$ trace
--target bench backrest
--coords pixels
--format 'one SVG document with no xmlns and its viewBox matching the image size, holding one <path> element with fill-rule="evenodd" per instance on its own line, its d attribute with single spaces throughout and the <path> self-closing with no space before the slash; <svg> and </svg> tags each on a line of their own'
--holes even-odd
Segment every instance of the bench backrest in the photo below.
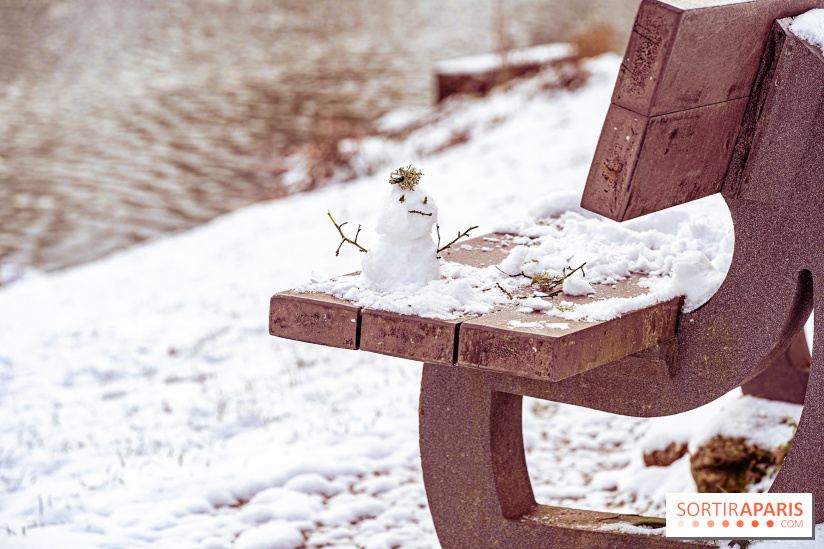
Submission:
<svg viewBox="0 0 824 549">
<path fill-rule="evenodd" d="M 749 97 L 758 73 L 773 21 L 824 6 L 824 0 L 644 0 L 639 10 L 589 175 L 582 202 L 582 207 L 618 221 L 630 219 L 720 192 L 727 177 L 736 177 L 729 168 Z"/>
</svg>

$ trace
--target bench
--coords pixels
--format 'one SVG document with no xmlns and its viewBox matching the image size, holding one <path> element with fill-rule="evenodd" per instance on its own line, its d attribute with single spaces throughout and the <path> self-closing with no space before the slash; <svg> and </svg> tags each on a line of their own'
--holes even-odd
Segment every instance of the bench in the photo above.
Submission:
<svg viewBox="0 0 824 549">
<path fill-rule="evenodd" d="M 567 327 L 532 326 L 532 318 L 505 303 L 487 315 L 444 321 L 372 310 L 323 294 L 283 292 L 271 297 L 269 327 L 272 335 L 343 348 L 365 350 L 424 362 L 420 402 L 420 446 L 425 487 L 439 540 L 444 548 L 693 547 L 697 545 L 648 534 L 618 532 L 609 525 L 663 526 L 662 519 L 543 506 L 535 502 L 525 462 L 521 416 L 523 395 L 642 418 L 675 414 L 706 404 L 741 385 L 750 394 L 805 403 L 793 445 L 772 487 L 772 492 L 813 492 L 819 522 L 824 521 L 824 461 L 819 456 L 824 445 L 824 368 L 818 348 L 811 365 L 802 328 L 820 294 L 813 291 L 813 281 L 824 269 L 823 233 L 824 193 L 816 192 L 824 176 L 824 125 L 824 58 L 819 50 L 795 36 L 789 29 L 793 16 L 824 5 L 824 0 L 644 0 L 640 8 L 583 195 L 582 206 L 619 222 L 720 192 L 730 208 L 736 232 L 734 260 L 723 284 L 710 301 L 691 314 L 681 313 L 680 299 L 657 303 L 606 322 L 569 322 Z M 472 249 L 445 250 L 444 259 L 474 265 L 500 260 L 506 255 L 505 234 L 467 242 Z M 596 299 L 646 292 L 636 275 L 613 286 L 597 287 Z M 816 337 L 824 337 L 824 323 L 816 324 Z"/>
</svg>

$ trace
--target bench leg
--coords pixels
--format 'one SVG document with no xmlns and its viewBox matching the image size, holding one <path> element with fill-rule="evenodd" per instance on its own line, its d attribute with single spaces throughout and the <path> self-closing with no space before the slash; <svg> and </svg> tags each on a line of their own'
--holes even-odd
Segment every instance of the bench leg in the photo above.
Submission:
<svg viewBox="0 0 824 549">
<path fill-rule="evenodd" d="M 711 542 L 681 542 L 660 537 L 600 530 L 606 525 L 621 523 L 643 525 L 661 521 L 630 515 L 620 515 L 539 505 L 535 502 L 525 460 L 522 427 L 522 396 L 498 391 L 495 376 L 478 370 L 454 366 L 425 364 L 423 374 L 420 407 L 420 440 L 423 475 L 432 517 L 443 549 L 485 548 L 512 549 L 555 549 L 565 547 L 649 549 L 712 547 Z"/>
<path fill-rule="evenodd" d="M 824 498 L 819 496 L 824 493 L 824 461 L 822 455 L 824 445 L 824 322 L 816 322 L 814 326 L 813 357 L 802 415 L 790 450 L 769 492 L 790 493 L 812 493 L 816 496 L 814 500 L 816 524 L 824 522 Z M 824 317 L 824 292 L 819 285 L 815 287 L 816 319 Z M 814 279 L 824 281 L 824 275 Z"/>
</svg>

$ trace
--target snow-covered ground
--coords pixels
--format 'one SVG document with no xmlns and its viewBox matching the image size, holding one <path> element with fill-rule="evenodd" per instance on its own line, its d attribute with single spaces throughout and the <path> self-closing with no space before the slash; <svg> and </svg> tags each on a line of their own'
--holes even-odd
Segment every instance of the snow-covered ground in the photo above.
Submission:
<svg viewBox="0 0 824 549">
<path fill-rule="evenodd" d="M 445 235 L 478 223 L 479 233 L 521 217 L 547 192 L 582 189 L 620 61 L 610 56 L 590 63 L 590 82 L 574 93 L 542 85 L 552 76 L 540 76 L 487 99 L 456 102 L 444 118 L 411 133 L 404 142 L 353 143 L 371 169 L 386 167 L 353 183 L 245 208 L 190 232 L 149 242 L 88 265 L 46 275 L 30 275 L 0 291 L 0 529 L 0 547 L 123 548 L 131 547 L 289 549 L 301 547 L 438 548 L 422 485 L 417 438 L 417 396 L 421 367 L 417 363 L 370 354 L 314 346 L 268 337 L 267 312 L 269 295 L 309 280 L 359 270 L 359 252 L 346 248 L 335 258 L 338 238 L 325 213 L 333 210 L 337 220 L 364 224 L 363 240 L 370 240 L 389 171 L 411 161 L 423 169 L 427 188 L 437 196 L 441 227 Z M 527 399 L 525 403 L 525 442 L 536 495 L 542 503 L 662 515 L 665 492 L 694 490 L 687 455 L 668 468 L 644 468 L 641 451 L 677 439 L 697 444 L 719 416 L 739 418 L 743 436 L 754 414 L 761 425 L 799 416 L 798 406 L 770 405 L 734 394 L 681 417 L 642 420 Z M 717 196 L 677 210 L 708 216 L 727 215 Z M 763 547 L 813 547 L 818 542 L 780 543 Z M 456 146 L 437 147 L 463 135 Z"/>
</svg>

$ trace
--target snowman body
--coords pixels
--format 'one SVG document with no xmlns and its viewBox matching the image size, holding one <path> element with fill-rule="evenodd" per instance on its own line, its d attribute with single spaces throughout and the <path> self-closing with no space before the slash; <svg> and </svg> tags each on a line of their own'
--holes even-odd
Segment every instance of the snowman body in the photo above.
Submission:
<svg viewBox="0 0 824 549">
<path fill-rule="evenodd" d="M 437 255 L 437 246 L 432 236 L 432 229 L 437 221 L 437 207 L 434 201 L 420 184 L 412 190 L 404 189 L 398 185 L 394 185 L 382 204 L 376 228 L 379 238 L 377 244 L 362 258 L 362 268 L 365 281 L 372 287 L 381 291 L 388 292 L 400 290 L 409 286 L 423 286 L 434 280 L 440 279 L 440 265 Z"/>
</svg>

